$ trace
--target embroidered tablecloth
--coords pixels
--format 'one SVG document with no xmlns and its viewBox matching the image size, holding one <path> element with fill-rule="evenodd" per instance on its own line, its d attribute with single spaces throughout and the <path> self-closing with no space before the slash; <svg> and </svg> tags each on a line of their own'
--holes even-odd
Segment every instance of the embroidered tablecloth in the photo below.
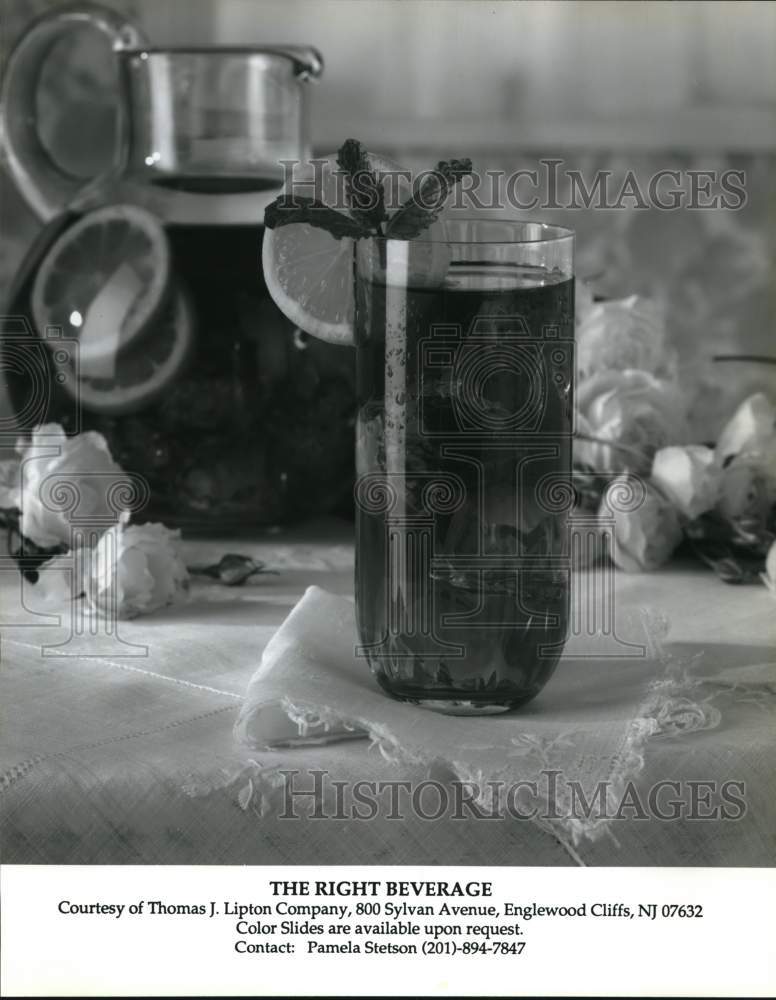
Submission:
<svg viewBox="0 0 776 1000">
<path fill-rule="evenodd" d="M 429 819 L 406 810 L 398 821 L 387 806 L 367 821 L 328 807 L 322 820 L 301 807 L 297 818 L 285 816 L 276 799 L 255 795 L 264 774 L 288 770 L 295 790 L 314 790 L 317 771 L 331 783 L 421 781 L 427 772 L 363 739 L 258 752 L 237 743 L 233 730 L 250 680 L 271 637 L 310 584 L 344 597 L 352 596 L 353 551 L 347 528 L 326 524 L 249 541 L 187 542 L 188 563 L 215 561 L 227 550 L 249 553 L 277 570 L 238 589 L 198 582 L 187 605 L 120 625 L 116 635 L 89 636 L 90 621 L 56 616 L 10 568 L 0 572 L 0 844 L 4 863 L 117 864 L 406 864 L 773 865 L 775 853 L 776 754 L 773 735 L 776 650 L 776 603 L 764 587 L 727 587 L 700 567 L 677 564 L 657 574 L 615 577 L 618 613 L 646 607 L 667 613 L 672 625 L 665 649 L 698 680 L 687 703 L 701 710 L 698 726 L 662 725 L 640 746 L 637 791 L 643 805 L 658 782 L 678 782 L 684 815 L 670 820 L 626 808 L 605 836 L 573 843 L 549 823 L 545 827 L 507 815 L 485 820 L 470 814 Z M 719 818 L 720 788 L 727 782 L 745 806 L 730 810 L 737 818 Z M 534 712 L 547 711 L 554 679 L 535 703 Z M 690 818 L 687 802 L 695 795 L 694 814 L 717 818 Z M 662 811 L 670 814 L 670 793 L 661 795 Z"/>
</svg>

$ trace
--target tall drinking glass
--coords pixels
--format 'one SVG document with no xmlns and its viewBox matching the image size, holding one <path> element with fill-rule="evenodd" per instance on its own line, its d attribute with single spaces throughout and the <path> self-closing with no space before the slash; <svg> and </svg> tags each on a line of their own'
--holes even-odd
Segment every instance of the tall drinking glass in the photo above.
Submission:
<svg viewBox="0 0 776 1000">
<path fill-rule="evenodd" d="M 549 679 L 562 653 L 568 620 L 570 547 L 566 521 L 572 497 L 571 461 L 574 301 L 572 231 L 542 224 L 477 220 L 446 222 L 444 239 L 360 240 L 355 250 L 357 379 L 358 383 L 356 601 L 361 654 L 365 657 L 383 689 L 393 697 L 452 714 L 493 714 L 517 707 L 535 696 Z"/>
</svg>

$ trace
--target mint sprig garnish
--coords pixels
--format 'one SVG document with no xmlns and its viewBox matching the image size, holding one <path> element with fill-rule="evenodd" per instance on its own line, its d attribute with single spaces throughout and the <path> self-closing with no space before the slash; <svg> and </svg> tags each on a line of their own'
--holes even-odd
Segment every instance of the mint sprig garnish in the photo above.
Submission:
<svg viewBox="0 0 776 1000">
<path fill-rule="evenodd" d="M 471 159 L 457 159 L 439 162 L 436 169 L 425 177 L 418 190 L 390 217 L 386 212 L 383 182 L 370 166 L 367 151 L 358 140 L 347 139 L 337 154 L 338 166 L 345 176 L 345 189 L 349 204 L 347 213 L 331 208 L 319 200 L 290 194 L 282 195 L 265 208 L 264 223 L 269 230 L 295 223 L 305 223 L 325 230 L 337 239 L 347 238 L 358 239 L 376 237 L 409 240 L 416 238 L 437 219 L 450 193 L 463 177 L 472 172 Z"/>
<path fill-rule="evenodd" d="M 370 166 L 366 148 L 356 139 L 347 139 L 338 151 L 337 162 L 340 168 L 345 174 L 345 186 L 350 205 L 351 215 L 368 228 L 380 234 L 382 224 L 387 219 L 383 186 Z"/>
<path fill-rule="evenodd" d="M 416 237 L 437 219 L 451 190 L 461 179 L 472 171 L 471 159 L 440 161 L 435 171 L 425 178 L 418 191 L 396 212 L 387 225 L 385 235 L 390 238 L 410 240 Z"/>
</svg>

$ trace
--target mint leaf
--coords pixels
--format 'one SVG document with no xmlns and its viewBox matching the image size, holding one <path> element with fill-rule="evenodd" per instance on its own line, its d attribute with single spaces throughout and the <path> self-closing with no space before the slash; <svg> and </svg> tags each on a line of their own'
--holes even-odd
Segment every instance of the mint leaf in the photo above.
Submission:
<svg viewBox="0 0 776 1000">
<path fill-rule="evenodd" d="M 372 235 L 369 229 L 361 223 L 338 211 L 330 208 L 320 201 L 308 197 L 282 195 L 266 207 L 264 217 L 264 224 L 269 230 L 295 223 L 305 223 L 325 230 L 338 239 L 346 237 L 357 239 Z"/>
<path fill-rule="evenodd" d="M 434 222 L 440 213 L 451 190 L 465 176 L 472 173 L 472 164 L 469 158 L 459 160 L 440 161 L 435 171 L 426 177 L 420 187 L 406 203 L 400 207 L 387 224 L 385 235 L 389 238 L 412 240 Z"/>
<path fill-rule="evenodd" d="M 357 139 L 347 139 L 340 148 L 337 157 L 338 165 L 345 175 L 346 192 L 350 203 L 350 211 L 353 217 L 367 227 L 380 233 L 380 227 L 387 218 L 382 184 L 370 166 L 366 149 Z"/>
<path fill-rule="evenodd" d="M 348 238 L 357 239 L 377 236 L 405 240 L 413 239 L 435 221 L 452 189 L 463 177 L 472 172 L 471 159 L 440 161 L 435 171 L 429 174 L 411 198 L 389 219 L 386 212 L 383 186 L 376 173 L 371 169 L 366 149 L 356 140 L 348 138 L 338 151 L 337 162 L 344 174 L 350 213 L 340 212 L 315 199 L 285 194 L 280 196 L 265 209 L 264 224 L 269 229 L 296 223 L 305 223 L 325 230 L 337 239 Z"/>
</svg>

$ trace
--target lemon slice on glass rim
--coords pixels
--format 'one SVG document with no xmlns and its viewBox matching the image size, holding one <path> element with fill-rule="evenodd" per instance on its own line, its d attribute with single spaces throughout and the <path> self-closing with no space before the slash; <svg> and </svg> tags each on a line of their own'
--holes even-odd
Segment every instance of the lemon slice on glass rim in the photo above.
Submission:
<svg viewBox="0 0 776 1000">
<path fill-rule="evenodd" d="M 300 222 L 265 230 L 262 248 L 262 268 L 267 290 L 277 306 L 298 328 L 324 341 L 352 346 L 354 327 L 354 239 L 347 237 L 338 239 L 323 229 Z M 335 153 L 319 159 L 317 177 L 311 163 L 304 164 L 295 175 L 295 187 L 283 193 L 309 196 L 310 189 L 300 185 L 315 179 L 314 197 L 330 207 L 343 210 L 338 198 L 344 188 Z M 422 261 L 423 273 L 416 275 L 418 285 L 440 284 L 449 264 L 449 249 L 445 243 L 443 225 L 437 220 L 421 238 L 428 249 L 426 253 L 414 254 L 412 258 Z M 401 167 L 379 154 L 368 153 L 369 164 L 377 176 L 391 174 L 402 200 L 410 195 L 411 188 Z"/>
</svg>

